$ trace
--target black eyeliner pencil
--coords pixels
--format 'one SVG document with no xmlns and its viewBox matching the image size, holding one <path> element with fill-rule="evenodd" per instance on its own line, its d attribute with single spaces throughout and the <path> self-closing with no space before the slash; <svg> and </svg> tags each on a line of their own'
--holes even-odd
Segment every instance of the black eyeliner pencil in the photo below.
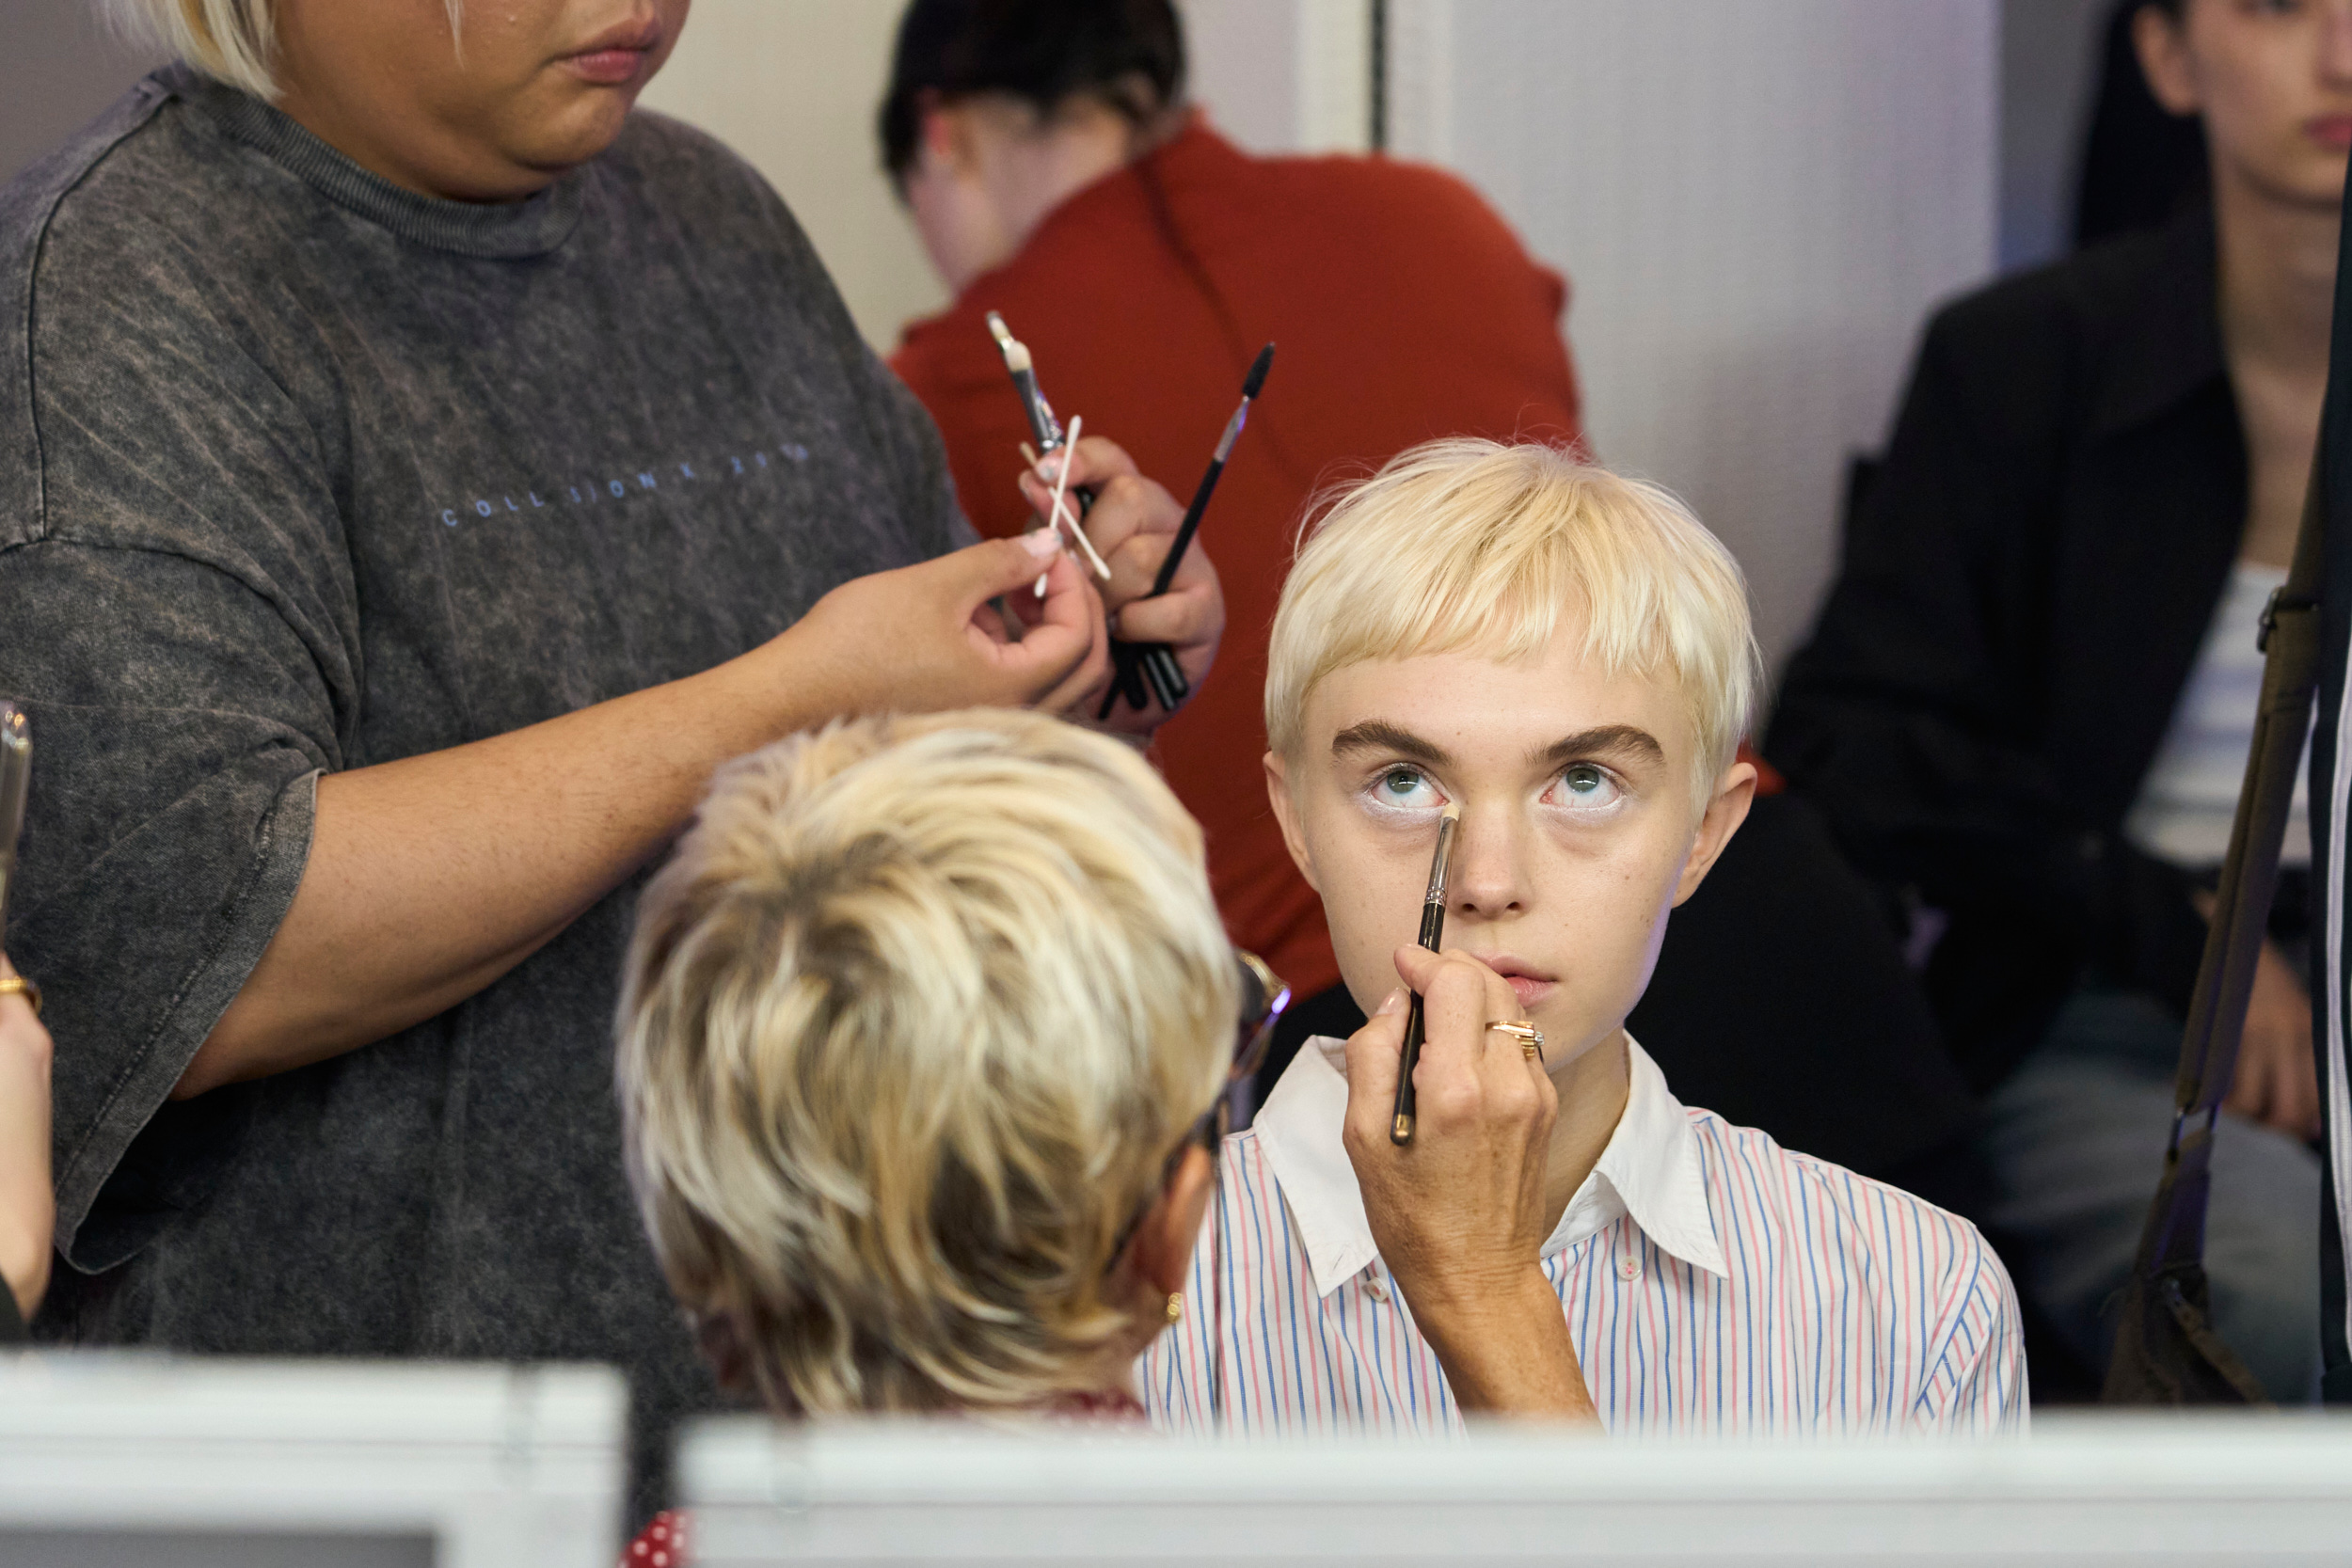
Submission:
<svg viewBox="0 0 2352 1568">
<path fill-rule="evenodd" d="M 1247 373 L 1240 402 L 1223 432 L 1171 546 L 1157 573 L 1149 597 L 1168 594 L 1179 566 L 1199 528 L 1237 437 L 1246 424 L 1251 403 L 1261 394 L 1274 356 L 1275 343 L 1265 343 Z M 1172 712 L 1189 694 L 1190 687 L 1172 653 L 1165 644 L 1147 644 L 1140 654 L 1144 674 L 1166 711 Z M 1098 721 L 1107 717 L 1118 689 L 1116 685 L 1098 712 Z"/>
<path fill-rule="evenodd" d="M 1441 815 L 1437 844 L 1424 901 L 1417 945 L 1431 952 L 1439 951 L 1443 932 L 1450 858 L 1459 818 L 1459 804 L 1449 803 Z M 1412 993 L 1400 1055 L 1400 1072 L 1391 1139 L 1398 1147 L 1411 1144 L 1415 1132 L 1416 1098 L 1413 1078 L 1424 1035 L 1423 999 L 1418 991 Z"/>
</svg>

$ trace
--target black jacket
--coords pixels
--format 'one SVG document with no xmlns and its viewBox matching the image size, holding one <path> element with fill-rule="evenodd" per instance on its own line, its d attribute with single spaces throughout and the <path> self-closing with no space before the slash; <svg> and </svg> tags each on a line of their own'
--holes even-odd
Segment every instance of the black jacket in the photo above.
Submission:
<svg viewBox="0 0 2352 1568">
<path fill-rule="evenodd" d="M 1931 322 L 1885 463 L 1854 515 L 1840 573 L 1809 644 L 1790 662 L 1765 753 L 1829 816 L 1842 846 L 1866 873 L 1910 889 L 1950 920 L 1929 967 L 1928 985 L 1953 1050 L 1979 1087 L 1998 1080 L 2040 1034 L 2062 996 L 2087 974 L 2149 991 L 2185 1012 L 2204 937 L 2188 877 L 2129 847 L 2117 833 L 2162 738 L 2236 557 L 2246 514 L 2249 461 L 2219 341 L 2213 223 L 2201 212 L 2163 230 L 2120 240 L 1959 301 Z"/>
</svg>

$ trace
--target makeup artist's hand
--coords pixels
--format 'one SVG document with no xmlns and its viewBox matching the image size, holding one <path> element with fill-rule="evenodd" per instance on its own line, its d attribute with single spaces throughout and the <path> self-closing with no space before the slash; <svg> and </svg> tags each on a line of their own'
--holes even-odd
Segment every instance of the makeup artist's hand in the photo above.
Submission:
<svg viewBox="0 0 2352 1568">
<path fill-rule="evenodd" d="M 1057 462 L 1071 457 L 1070 486 L 1091 486 L 1098 496 L 1084 524 L 1089 537 L 1112 571 L 1109 584 L 1086 575 L 1101 594 L 1114 636 L 1132 642 L 1168 644 L 1195 691 L 1213 665 L 1226 618 L 1221 588 L 1202 538 L 1196 534 L 1166 595 L 1146 598 L 1183 519 L 1184 506 L 1160 484 L 1140 475 L 1131 456 L 1108 439 L 1087 436 L 1073 446 L 1047 455 L 1039 468 L 1021 476 L 1022 494 L 1041 520 L 1051 505 Z M 1123 702 L 1114 707 L 1107 723 L 1129 733 L 1148 733 L 1168 715 L 1156 705 L 1140 714 Z"/>
<path fill-rule="evenodd" d="M 1101 689 L 1109 670 L 1101 603 L 1083 582 L 1081 567 L 1046 533 L 987 541 L 914 565 L 853 578 L 827 594 L 772 646 L 791 652 L 791 677 L 820 693 L 823 711 L 836 713 L 937 710 L 977 705 L 1033 705 L 1061 713 Z M 997 608 L 999 599 L 1015 610 L 1024 626 L 1016 641 Z M 1038 601 L 1032 587 L 1041 575 L 1046 578 L 1047 594 Z"/>
<path fill-rule="evenodd" d="M 1416 946 L 1397 949 L 1399 974 L 1423 996 L 1425 1035 L 1415 1075 L 1417 1103 L 1414 1140 L 1401 1148 L 1390 1140 L 1408 997 L 1398 990 L 1346 1044 L 1348 1097 L 1344 1139 L 1375 1242 L 1464 1411 L 1597 1420 L 1557 1295 L 1541 1272 L 1540 1251 L 1555 1222 L 1545 1198 L 1545 1164 L 1559 1101 L 1546 1071 L 1516 1039 L 1486 1027 L 1522 1015 L 1509 984 L 1483 964 L 1459 953 L 1433 954 Z"/>
<path fill-rule="evenodd" d="M 20 1312 L 28 1320 L 41 1298 L 50 1274 L 55 1205 L 51 1185 L 51 1039 L 23 995 L 0 995 L 0 1287 L 14 1294 Z M 0 957 L 0 974 L 12 974 L 5 957 Z"/>
</svg>

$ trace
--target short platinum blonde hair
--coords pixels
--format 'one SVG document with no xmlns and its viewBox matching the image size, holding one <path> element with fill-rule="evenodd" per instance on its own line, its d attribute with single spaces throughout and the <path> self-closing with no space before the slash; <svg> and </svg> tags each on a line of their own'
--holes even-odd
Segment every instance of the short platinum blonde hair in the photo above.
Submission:
<svg viewBox="0 0 2352 1568">
<path fill-rule="evenodd" d="M 173 54 L 202 73 L 267 101 L 276 101 L 278 89 L 275 74 L 275 0 L 95 0 L 102 16 L 131 40 Z M 453 41 L 460 34 L 463 0 L 443 0 Z"/>
<path fill-rule="evenodd" d="M 1304 705 L 1317 684 L 1336 671 L 1363 661 L 1473 650 L 1504 661 L 1539 654 L 1562 628 L 1572 628 L 1587 658 L 1604 670 L 1676 680 L 1696 741 L 1692 782 L 1695 812 L 1704 809 L 1745 735 L 1761 673 L 1743 578 L 1733 557 L 1678 499 L 1659 486 L 1615 474 L 1549 445 L 1449 438 L 1406 451 L 1339 499 L 1305 537 L 1280 596 L 1273 627 L 1264 696 L 1266 731 L 1275 752 L 1295 758 L 1304 743 Z"/>
<path fill-rule="evenodd" d="M 628 1172 L 644 1224 L 672 1288 L 717 1357 L 751 1376 L 774 1409 L 803 1413 L 1020 1406 L 1091 1384 L 1101 1354 L 1136 1322 L 1107 1292 L 1117 1249 L 1164 1185 L 1170 1160 L 1226 1083 L 1240 1003 L 1235 958 L 1209 892 L 1200 832 L 1142 757 L 1116 740 L 1039 715 L 992 710 L 838 722 L 767 748 L 722 769 L 692 827 L 642 897 L 620 1008 L 616 1071 Z"/>
</svg>

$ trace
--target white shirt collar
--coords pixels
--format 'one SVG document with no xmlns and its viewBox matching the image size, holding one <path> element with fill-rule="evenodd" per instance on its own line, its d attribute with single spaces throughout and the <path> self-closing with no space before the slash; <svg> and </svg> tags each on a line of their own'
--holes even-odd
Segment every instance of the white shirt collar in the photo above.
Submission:
<svg viewBox="0 0 2352 1568">
<path fill-rule="evenodd" d="M 1628 1034 L 1629 1093 L 1624 1112 L 1598 1161 L 1571 1198 L 1541 1254 L 1547 1257 L 1572 1247 L 1628 1213 L 1656 1245 L 1692 1266 L 1728 1276 L 1711 1214 L 1696 1137 L 1659 1068 Z M 1342 1041 L 1318 1036 L 1301 1049 L 1259 1112 L 1251 1129 L 1272 1168 L 1310 1260 L 1318 1296 L 1327 1294 L 1378 1258 L 1357 1180 L 1342 1141 L 1347 1095 Z"/>
</svg>

